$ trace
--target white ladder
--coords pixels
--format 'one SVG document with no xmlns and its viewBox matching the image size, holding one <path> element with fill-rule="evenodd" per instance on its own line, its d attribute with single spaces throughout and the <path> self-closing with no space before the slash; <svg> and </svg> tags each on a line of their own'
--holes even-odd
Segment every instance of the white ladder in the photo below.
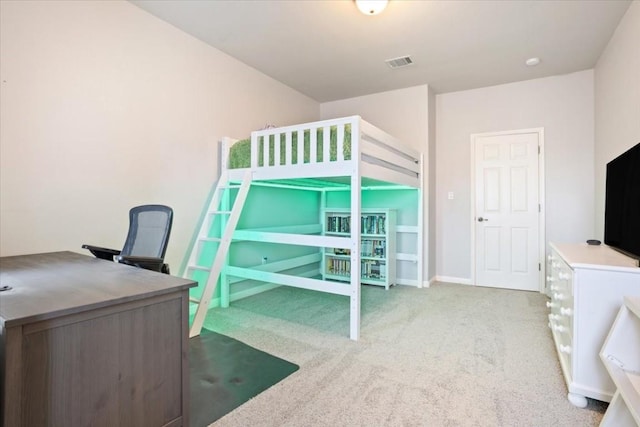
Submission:
<svg viewBox="0 0 640 427">
<path fill-rule="evenodd" d="M 208 272 L 206 283 L 199 300 L 190 298 L 190 302 L 198 304 L 195 316 L 189 332 L 189 338 L 200 335 L 200 334 L 211 299 L 214 294 L 232 239 L 233 234 L 235 230 L 251 184 L 251 171 L 246 171 L 241 184 L 229 184 L 228 174 L 225 170 L 221 175 L 209 205 L 206 215 L 201 224 L 197 239 L 191 250 L 188 263 L 183 275 L 187 279 L 196 271 L 204 271 Z M 218 247 L 211 265 L 199 265 L 200 249 L 205 242 L 218 242 Z M 210 237 L 211 229 L 216 225 L 215 216 L 220 216 L 221 222 L 221 238 Z M 232 208 L 228 211 L 228 193 L 229 189 L 238 189 Z"/>
</svg>

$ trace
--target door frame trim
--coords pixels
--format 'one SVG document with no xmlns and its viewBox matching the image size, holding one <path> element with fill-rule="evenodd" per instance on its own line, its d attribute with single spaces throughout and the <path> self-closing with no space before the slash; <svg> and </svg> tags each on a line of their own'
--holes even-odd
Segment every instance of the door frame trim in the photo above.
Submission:
<svg viewBox="0 0 640 427">
<path fill-rule="evenodd" d="M 532 128 L 493 132 L 470 134 L 470 155 L 471 173 L 470 177 L 471 187 L 471 216 L 470 220 L 471 236 L 471 285 L 476 286 L 476 234 L 475 219 L 477 215 L 475 203 L 476 195 L 475 157 L 476 151 L 476 140 L 481 137 L 487 137 L 509 135 L 536 133 L 538 137 L 539 154 L 538 159 L 538 193 L 540 209 L 538 217 L 538 260 L 540 267 L 538 278 L 538 289 L 540 293 L 545 293 L 546 264 L 545 260 L 546 244 L 546 239 L 545 224 L 546 220 L 544 158 L 544 127 Z"/>
</svg>

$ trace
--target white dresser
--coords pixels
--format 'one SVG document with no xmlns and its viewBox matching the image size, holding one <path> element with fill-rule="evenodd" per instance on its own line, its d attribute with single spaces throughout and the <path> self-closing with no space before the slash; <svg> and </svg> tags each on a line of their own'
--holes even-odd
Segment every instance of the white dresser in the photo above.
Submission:
<svg viewBox="0 0 640 427">
<path fill-rule="evenodd" d="M 592 246 L 586 244 L 558 244 L 550 243 L 551 252 L 548 258 L 547 281 L 551 299 L 547 304 L 550 309 L 549 321 L 568 391 L 568 399 L 576 406 L 583 407 L 587 405 L 586 397 L 610 402 L 616 389 L 599 357 L 599 353 L 625 296 L 640 296 L 640 270 L 636 261 L 604 245 Z"/>
</svg>

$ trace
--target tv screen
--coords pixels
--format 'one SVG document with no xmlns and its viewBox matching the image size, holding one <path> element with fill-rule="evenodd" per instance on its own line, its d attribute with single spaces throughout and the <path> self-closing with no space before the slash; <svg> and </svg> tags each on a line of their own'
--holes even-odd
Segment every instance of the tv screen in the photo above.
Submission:
<svg viewBox="0 0 640 427">
<path fill-rule="evenodd" d="M 640 143 L 639 143 L 607 164 L 606 173 L 605 220 L 604 240 L 606 244 L 636 259 L 640 259 Z"/>
</svg>

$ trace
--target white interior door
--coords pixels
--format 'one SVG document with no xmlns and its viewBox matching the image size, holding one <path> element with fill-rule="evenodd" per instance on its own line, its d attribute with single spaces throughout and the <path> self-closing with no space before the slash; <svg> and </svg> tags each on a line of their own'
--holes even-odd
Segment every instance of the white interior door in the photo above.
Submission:
<svg viewBox="0 0 640 427">
<path fill-rule="evenodd" d="M 475 285 L 523 290 L 540 290 L 541 265 L 539 227 L 540 204 L 539 195 L 539 145 L 540 133 L 536 131 L 523 132 L 473 135 L 472 140 L 475 153 L 475 213 L 474 217 L 475 255 Z"/>
</svg>

